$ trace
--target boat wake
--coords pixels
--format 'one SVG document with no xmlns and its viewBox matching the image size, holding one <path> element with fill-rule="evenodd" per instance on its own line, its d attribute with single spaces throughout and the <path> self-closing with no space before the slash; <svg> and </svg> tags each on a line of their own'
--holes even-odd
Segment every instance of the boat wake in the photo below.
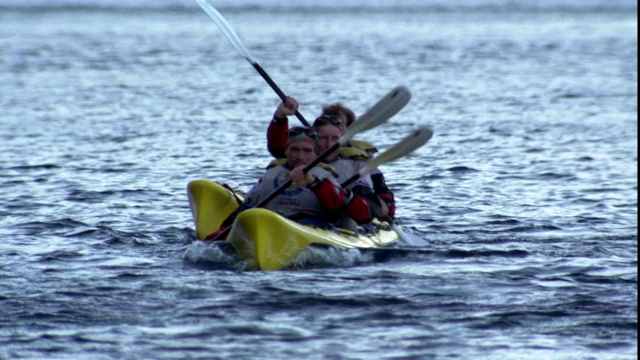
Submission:
<svg viewBox="0 0 640 360">
<path fill-rule="evenodd" d="M 294 270 L 328 268 L 347 268 L 389 261 L 390 258 L 406 256 L 411 249 L 362 249 L 340 249 L 332 246 L 312 245 L 301 250 L 290 265 L 282 270 Z M 196 241 L 187 248 L 182 258 L 188 266 L 204 270 L 217 270 L 246 271 L 247 263 L 239 257 L 231 244 L 226 242 L 205 243 L 201 241 Z"/>
<path fill-rule="evenodd" d="M 340 249 L 330 246 L 313 245 L 302 249 L 294 259 L 291 265 L 288 269 L 330 268 L 347 268 L 374 262 L 374 255 L 363 252 L 358 249 L 350 249 L 346 250 Z"/>
<path fill-rule="evenodd" d="M 183 256 L 184 261 L 191 266 L 205 270 L 224 270 L 243 271 L 247 266 L 246 262 L 238 257 L 232 245 L 224 241 L 210 243 L 206 243 L 202 241 L 194 241 L 187 249 Z"/>
</svg>

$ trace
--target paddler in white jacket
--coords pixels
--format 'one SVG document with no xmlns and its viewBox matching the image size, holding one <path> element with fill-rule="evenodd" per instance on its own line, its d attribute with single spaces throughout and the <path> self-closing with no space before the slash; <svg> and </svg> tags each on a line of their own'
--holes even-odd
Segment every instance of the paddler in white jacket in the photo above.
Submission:
<svg viewBox="0 0 640 360">
<path fill-rule="evenodd" d="M 325 140 L 322 146 L 318 146 L 319 142 L 318 134 L 313 128 L 295 127 L 287 130 L 287 143 L 285 151 L 286 158 L 274 160 L 267 168 L 266 173 L 248 193 L 240 207 L 225 220 L 218 231 L 208 236 L 207 239 L 217 239 L 226 229 L 240 212 L 258 205 L 290 179 L 293 185 L 262 206 L 286 217 L 307 225 L 329 228 L 336 226 L 356 230 L 353 220 L 361 224 L 372 221 L 372 215 L 378 211 L 368 200 L 363 198 L 360 190 L 352 190 L 362 185 L 353 185 L 346 191 L 340 187 L 338 180 L 339 174 L 334 168 L 322 163 L 305 174 L 303 169 L 316 159 L 318 150 L 327 144 Z M 341 163 L 336 161 L 336 165 L 344 166 L 349 162 Z M 343 171 L 342 177 L 346 179 L 347 172 Z M 338 156 L 333 156 L 332 162 L 336 160 Z M 329 127 L 337 132 L 333 125 Z M 324 127 L 318 126 L 324 131 Z"/>
<path fill-rule="evenodd" d="M 287 143 L 285 152 L 286 158 L 273 161 L 269 166 L 266 173 L 246 196 L 242 207 L 248 208 L 254 207 L 288 180 L 292 179 L 292 186 L 286 190 L 265 205 L 264 207 L 288 218 L 293 219 L 304 224 L 320 226 L 327 225 L 338 220 L 337 214 L 345 202 L 345 192 L 340 186 L 337 180 L 335 170 L 322 164 L 314 168 L 305 174 L 302 169 L 316 158 L 316 147 L 318 139 L 316 131 L 310 128 L 300 127 L 293 127 L 287 131 Z"/>
</svg>

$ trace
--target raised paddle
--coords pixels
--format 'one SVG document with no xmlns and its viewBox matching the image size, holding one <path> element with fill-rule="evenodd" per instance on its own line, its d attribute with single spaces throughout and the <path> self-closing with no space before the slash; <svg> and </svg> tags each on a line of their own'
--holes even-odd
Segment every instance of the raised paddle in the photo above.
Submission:
<svg viewBox="0 0 640 360">
<path fill-rule="evenodd" d="M 369 160 L 364 168 L 343 183 L 342 188 L 347 187 L 360 178 L 370 173 L 379 167 L 380 165 L 392 162 L 411 153 L 425 144 L 430 140 L 433 135 L 433 131 L 428 127 L 422 127 L 414 131 L 400 142 L 374 158 Z"/>
<path fill-rule="evenodd" d="M 273 80 L 259 64 L 242 43 L 237 35 L 223 16 L 206 0 L 196 0 L 200 6 L 209 16 L 214 22 L 237 51 L 248 61 L 249 61 L 258 72 L 276 93 L 284 103 L 286 96 Z M 309 127 L 311 126 L 307 120 L 296 110 L 295 116 L 306 126 Z"/>
<path fill-rule="evenodd" d="M 309 171 L 319 164 L 324 159 L 349 141 L 355 134 L 369 130 L 384 123 L 397 113 L 408 103 L 411 98 L 411 94 L 407 87 L 403 86 L 398 86 L 388 93 L 373 106 L 355 121 L 347 130 L 338 142 L 318 156 L 315 160 L 303 169 L 305 173 Z M 254 207 L 263 207 L 269 202 L 283 192 L 292 184 L 292 180 L 288 180 Z M 213 240 L 215 241 L 224 238 L 230 230 L 231 224 L 240 211 L 246 210 L 241 207 L 228 216 L 222 224 L 230 225 L 224 231 L 216 236 Z"/>
</svg>

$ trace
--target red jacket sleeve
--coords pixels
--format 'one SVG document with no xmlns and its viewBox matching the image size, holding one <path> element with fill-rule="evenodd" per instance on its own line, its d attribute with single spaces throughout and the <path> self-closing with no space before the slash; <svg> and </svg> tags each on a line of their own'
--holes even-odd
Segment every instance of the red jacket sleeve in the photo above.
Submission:
<svg viewBox="0 0 640 360">
<path fill-rule="evenodd" d="M 374 219 L 372 208 L 368 200 L 360 195 L 354 195 L 353 199 L 349 203 L 347 208 L 347 212 L 348 216 L 359 224 L 366 224 L 370 222 Z"/>
<path fill-rule="evenodd" d="M 277 159 L 285 157 L 285 152 L 287 141 L 288 119 L 281 119 L 277 120 L 274 118 L 270 123 L 267 132 L 267 147 L 269 152 Z"/>
<path fill-rule="evenodd" d="M 340 188 L 335 186 L 332 182 L 327 179 L 323 179 L 320 185 L 316 187 L 311 188 L 321 205 L 326 209 L 333 212 L 337 211 L 343 206 L 345 199 L 345 194 L 344 190 Z"/>
<path fill-rule="evenodd" d="M 350 200 L 347 208 L 347 212 L 350 218 L 351 218 L 359 224 L 365 224 L 371 222 L 377 215 L 380 212 L 381 206 L 380 200 L 370 187 L 356 185 L 351 191 L 353 195 L 351 200 Z"/>
<path fill-rule="evenodd" d="M 359 224 L 365 224 L 371 222 L 380 210 L 380 200 L 370 188 L 362 186 L 357 186 L 350 192 L 353 196 L 348 200 L 347 209 L 347 215 Z M 312 185 L 312 189 L 322 206 L 329 212 L 336 213 L 344 206 L 347 193 L 344 189 L 337 187 L 327 179 L 325 179 L 317 186 Z"/>
</svg>

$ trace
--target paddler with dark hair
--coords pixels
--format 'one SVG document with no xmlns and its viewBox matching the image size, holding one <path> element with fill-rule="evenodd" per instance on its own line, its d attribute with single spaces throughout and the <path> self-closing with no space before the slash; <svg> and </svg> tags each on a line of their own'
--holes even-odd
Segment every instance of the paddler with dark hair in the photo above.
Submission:
<svg viewBox="0 0 640 360">
<path fill-rule="evenodd" d="M 286 146 L 286 132 L 288 128 L 288 116 L 295 114 L 298 109 L 298 103 L 295 98 L 288 96 L 285 100 L 279 104 L 276 110 L 267 130 L 267 146 L 270 153 L 276 158 L 282 157 Z M 394 195 L 386 184 L 385 178 L 383 174 L 380 170 L 376 170 L 370 176 L 374 192 L 379 198 L 382 204 L 380 216 L 381 220 L 389 217 L 393 219 L 395 215 L 396 204 Z M 340 103 L 334 103 L 323 107 L 323 111 L 322 115 L 332 115 L 340 118 L 344 126 L 342 132 L 352 124 L 356 119 L 354 112 Z M 378 151 L 373 145 L 365 141 L 353 140 L 349 141 L 348 146 L 362 151 L 369 157 Z"/>
<path fill-rule="evenodd" d="M 269 196 L 288 180 L 292 180 L 292 186 L 267 203 L 264 207 L 283 216 L 306 225 L 330 228 L 344 216 L 360 219 L 368 218 L 372 211 L 369 207 L 367 202 L 360 201 L 359 197 L 341 188 L 337 180 L 338 174 L 335 169 L 322 163 L 304 174 L 304 167 L 314 161 L 317 155 L 318 134 L 314 129 L 303 127 L 293 127 L 287 131 L 287 143 L 285 151 L 285 158 L 275 160 L 267 167 L 267 171 L 247 194 L 244 201 L 240 206 L 223 224 L 219 231 L 208 236 L 207 239 L 217 239 L 219 234 L 223 233 L 241 211 L 254 207 Z"/>
<path fill-rule="evenodd" d="M 342 217 L 337 226 L 356 231 L 357 227 L 353 221 L 359 225 L 367 224 L 377 217 L 381 215 L 382 206 L 380 200 L 373 190 L 373 185 L 370 176 L 366 175 L 361 177 L 346 189 L 350 200 L 350 206 L 359 210 Z M 342 183 L 359 173 L 366 165 L 368 158 L 366 153 L 353 147 L 341 147 L 327 156 L 324 161 L 338 172 L 338 181 Z M 330 115 L 322 115 L 315 120 L 312 126 L 318 134 L 318 141 L 315 152 L 322 153 L 329 149 L 336 144 L 344 133 L 344 125 L 339 117 Z M 368 213 L 365 209 L 369 209 Z"/>
<path fill-rule="evenodd" d="M 292 186 L 265 205 L 265 208 L 308 225 L 323 225 L 323 223 L 332 223 L 338 219 L 334 215 L 343 205 L 345 198 L 345 192 L 340 187 L 335 175 L 335 170 L 322 164 L 313 168 L 305 174 L 303 170 L 305 166 L 311 163 L 317 156 L 316 149 L 318 138 L 316 131 L 310 128 L 302 127 L 293 127 L 287 131 L 287 142 L 285 152 L 285 158 L 275 160 L 268 166 L 265 174 L 245 197 L 243 207 L 252 208 L 291 178 Z"/>
</svg>

